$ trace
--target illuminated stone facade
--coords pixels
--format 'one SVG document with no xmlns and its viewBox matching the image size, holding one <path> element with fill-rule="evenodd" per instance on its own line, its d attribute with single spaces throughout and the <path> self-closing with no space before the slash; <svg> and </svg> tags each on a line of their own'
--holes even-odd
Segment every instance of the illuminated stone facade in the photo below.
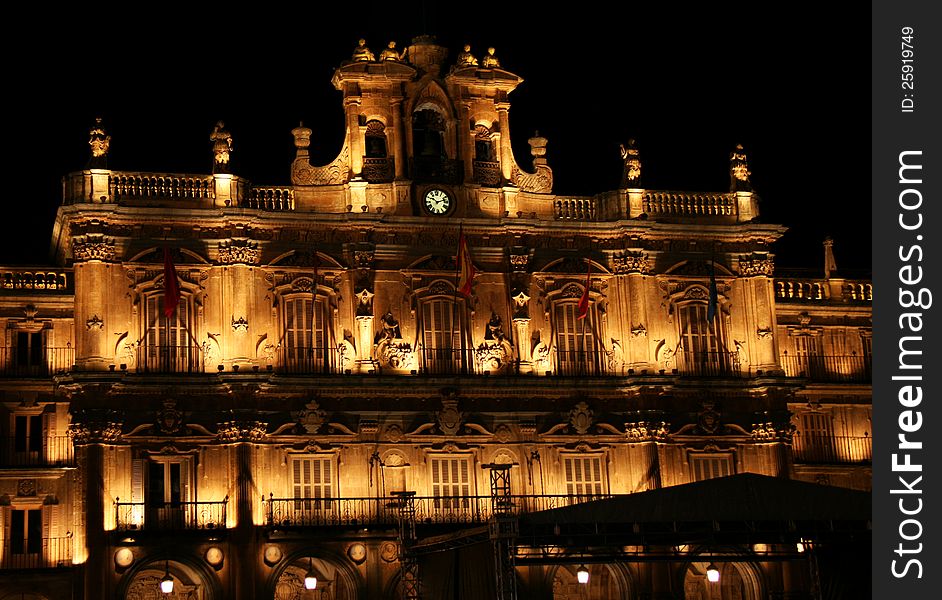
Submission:
<svg viewBox="0 0 942 600">
<path fill-rule="evenodd" d="M 376 59 L 364 44 L 336 70 L 332 82 L 343 95 L 347 135 L 335 161 L 311 165 L 312 129 L 297 127 L 290 185 L 262 188 L 228 171 L 232 140 L 220 122 L 213 133 L 214 174 L 202 176 L 88 170 L 67 175 L 54 233 L 56 267 L 0 270 L 0 316 L 5 334 L 0 459 L 0 586 L 58 598 L 75 583 L 75 598 L 159 598 L 156 585 L 168 572 L 176 581 L 172 599 L 403 598 L 416 577 L 424 598 L 439 598 L 418 550 L 428 538 L 485 525 L 497 510 L 490 483 L 509 485 L 514 514 L 747 472 L 866 490 L 870 489 L 870 282 L 778 276 L 770 247 L 786 228 L 762 223 L 743 148 L 731 153 L 731 191 L 703 193 L 645 190 L 641 152 L 629 142 L 622 188 L 587 198 L 553 195 L 552 139 L 530 138 L 531 158 L 519 165 L 510 145 L 509 95 L 522 79 L 501 67 L 495 51 L 476 57 L 466 48 L 453 63 L 430 39 L 417 39 L 401 54 L 391 45 Z M 688 598 L 804 597 L 813 586 L 807 560 L 722 562 L 722 591 L 710 589 L 697 547 L 646 548 L 645 553 L 674 552 L 676 561 L 590 564 L 589 598 L 668 597 L 681 586 Z M 573 560 L 516 567 L 519 598 L 582 598 L 575 569 L 592 551 L 561 547 Z M 477 273 L 468 297 L 456 293 L 458 236 L 465 236 Z M 165 248 L 179 280 L 180 303 L 166 316 Z M 108 154 L 101 123 L 92 131 L 94 158 Z M 32 582 L 12 570 L 56 566 Z M 494 555 L 488 552 L 480 577 L 495 579 Z M 303 590 L 304 576 L 317 574 L 319 596 Z M 403 519 L 403 507 L 413 502 L 415 519 Z M 588 297 L 587 315 L 579 319 L 579 302 Z"/>
</svg>

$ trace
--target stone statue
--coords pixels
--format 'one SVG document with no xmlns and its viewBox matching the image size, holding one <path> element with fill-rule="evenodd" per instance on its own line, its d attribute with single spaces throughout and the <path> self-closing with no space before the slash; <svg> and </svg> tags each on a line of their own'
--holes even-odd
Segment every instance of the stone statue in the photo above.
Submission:
<svg viewBox="0 0 942 600">
<path fill-rule="evenodd" d="M 232 145 L 232 136 L 225 128 L 224 121 L 218 121 L 209 139 L 213 144 L 214 162 L 213 173 L 229 173 L 230 154 L 233 150 Z"/>
<path fill-rule="evenodd" d="M 495 48 L 490 46 L 487 50 L 487 54 L 482 58 L 481 63 L 482 68 L 495 68 L 500 66 L 499 61 L 495 55 Z"/>
<path fill-rule="evenodd" d="M 91 157 L 89 164 L 89 168 L 107 168 L 107 156 L 110 146 L 111 137 L 107 135 L 102 125 L 102 118 L 98 117 L 94 126 L 90 129 L 89 133 L 90 137 L 88 143 L 91 150 Z"/>
<path fill-rule="evenodd" d="M 624 162 L 624 166 L 621 187 L 624 188 L 635 188 L 640 186 L 641 166 L 640 156 L 636 141 L 630 138 L 627 149 L 624 145 L 620 145 L 621 156 Z"/>
<path fill-rule="evenodd" d="M 374 55 L 366 45 L 366 39 L 359 39 L 357 47 L 353 50 L 352 60 L 355 62 L 373 62 L 376 60 Z"/>
<path fill-rule="evenodd" d="M 484 339 L 487 340 L 495 340 L 499 342 L 503 340 L 505 336 L 502 327 L 502 320 L 497 314 L 492 312 L 491 318 L 487 324 Z"/>
<path fill-rule="evenodd" d="M 382 51 L 379 58 L 380 61 L 390 61 L 399 62 L 401 59 L 399 52 L 395 49 L 396 43 L 395 41 L 389 41 L 387 48 Z"/>
<path fill-rule="evenodd" d="M 400 339 L 401 335 L 399 323 L 394 317 L 391 312 L 388 312 L 381 318 L 382 330 L 377 333 L 374 343 L 379 343 L 384 341 L 388 343 L 395 339 Z"/>
<path fill-rule="evenodd" d="M 459 53 L 457 57 L 456 68 L 463 68 L 473 66 L 478 66 L 478 59 L 471 54 L 470 50 L 471 46 L 469 44 L 465 44 L 461 53 Z"/>
<path fill-rule="evenodd" d="M 741 191 L 752 191 L 751 184 L 749 180 L 751 173 L 748 168 L 747 158 L 742 145 L 738 144 L 730 157 L 730 192 Z"/>
</svg>

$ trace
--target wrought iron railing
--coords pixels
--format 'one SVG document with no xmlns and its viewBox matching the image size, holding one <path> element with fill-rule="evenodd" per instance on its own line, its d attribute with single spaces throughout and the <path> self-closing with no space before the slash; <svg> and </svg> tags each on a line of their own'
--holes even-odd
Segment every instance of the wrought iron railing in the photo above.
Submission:
<svg viewBox="0 0 942 600">
<path fill-rule="evenodd" d="M 179 346 L 158 346 L 145 344 L 136 348 L 136 371 L 140 373 L 200 373 L 204 371 L 201 348 L 195 345 Z"/>
<path fill-rule="evenodd" d="M 392 497 L 329 498 L 274 498 L 272 493 L 268 498 L 263 498 L 265 516 L 269 527 L 308 527 L 393 525 L 397 523 L 400 498 Z M 417 525 L 435 525 L 485 523 L 494 512 L 494 498 L 490 496 L 429 496 L 414 498 Z M 501 496 L 499 500 L 501 513 L 526 514 L 611 497 L 606 494 L 594 495 L 529 495 Z"/>
<path fill-rule="evenodd" d="M 678 348 L 675 356 L 678 374 L 682 375 L 704 377 L 739 377 L 744 375 L 741 366 L 739 353 L 726 351 L 696 352 L 686 351 L 682 348 Z"/>
<path fill-rule="evenodd" d="M 837 436 L 821 434 L 812 434 L 800 432 L 793 437 L 793 451 L 794 461 L 798 463 L 817 464 L 870 464 L 872 460 L 872 438 L 868 436 Z"/>
<path fill-rule="evenodd" d="M 425 347 L 421 349 L 420 355 L 422 362 L 421 373 L 431 375 L 470 374 L 473 370 L 473 351 L 469 349 L 441 348 L 431 348 Z"/>
<path fill-rule="evenodd" d="M 0 347 L 0 376 L 25 377 L 44 377 L 70 371 L 74 364 L 74 350 L 71 346 L 63 347 L 51 347 L 34 346 L 30 347 Z"/>
<path fill-rule="evenodd" d="M 395 165 L 393 157 L 365 157 L 364 155 L 363 160 L 362 177 L 370 183 L 387 183 L 393 181 L 395 174 Z"/>
<path fill-rule="evenodd" d="M 410 159 L 412 178 L 421 181 L 456 184 L 460 184 L 463 179 L 463 172 L 462 161 L 456 160 L 445 159 L 434 157 L 423 157 L 420 156 Z"/>
<path fill-rule="evenodd" d="M 115 504 L 115 528 L 120 531 L 145 530 L 212 530 L 225 528 L 228 497 L 221 501 L 208 501 L 170 502 L 159 504 L 150 504 L 143 502 L 122 502 L 117 498 Z"/>
<path fill-rule="evenodd" d="M 556 365 L 555 375 L 564 376 L 592 376 L 603 375 L 607 373 L 608 356 L 604 351 L 595 349 L 591 350 L 561 350 L 555 348 Z"/>
<path fill-rule="evenodd" d="M 63 567 L 72 565 L 73 551 L 73 538 L 69 535 L 64 537 L 48 538 L 34 538 L 14 537 L 3 541 L 0 553 L 0 569 L 10 570 Z"/>
<path fill-rule="evenodd" d="M 473 176 L 474 182 L 485 186 L 496 187 L 500 185 L 501 179 L 501 172 L 499 163 L 495 161 L 485 161 L 473 160 Z"/>
<path fill-rule="evenodd" d="M 872 380 L 871 362 L 868 357 L 854 354 L 845 355 L 789 354 L 786 350 L 779 359 L 787 377 L 801 377 L 820 382 L 845 382 L 850 383 L 857 382 L 864 383 Z"/>
<path fill-rule="evenodd" d="M 74 465 L 73 440 L 67 436 L 13 436 L 11 437 L 0 437 L 0 468 L 18 467 L 62 467 Z"/>
<path fill-rule="evenodd" d="M 280 361 L 276 371 L 283 373 L 298 374 L 323 374 L 340 373 L 342 363 L 339 350 L 335 348 L 319 347 L 282 347 L 280 355 Z"/>
</svg>

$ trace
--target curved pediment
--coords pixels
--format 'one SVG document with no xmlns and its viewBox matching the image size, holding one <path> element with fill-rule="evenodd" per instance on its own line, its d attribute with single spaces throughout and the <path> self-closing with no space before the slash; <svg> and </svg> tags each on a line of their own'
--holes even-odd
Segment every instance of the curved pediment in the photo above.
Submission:
<svg viewBox="0 0 942 600">
<path fill-rule="evenodd" d="M 715 275 L 728 276 L 736 277 L 734 273 L 724 265 L 715 261 L 693 260 L 689 260 L 676 263 L 665 271 L 665 275 L 684 276 L 699 277 L 710 276 L 711 272 L 711 263 L 715 269 Z"/>
<path fill-rule="evenodd" d="M 209 261 L 195 252 L 184 248 L 170 248 L 170 253 L 171 259 L 174 265 L 188 264 L 209 265 Z M 136 254 L 127 261 L 131 263 L 156 263 L 163 264 L 164 260 L 164 247 L 155 246 L 142 251 Z"/>
</svg>

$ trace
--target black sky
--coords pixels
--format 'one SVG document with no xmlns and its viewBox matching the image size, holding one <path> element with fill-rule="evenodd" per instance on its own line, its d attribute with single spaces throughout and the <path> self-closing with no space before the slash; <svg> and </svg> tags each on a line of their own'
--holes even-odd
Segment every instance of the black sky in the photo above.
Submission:
<svg viewBox="0 0 942 600">
<path fill-rule="evenodd" d="M 548 156 L 560 194 L 588 195 L 617 187 L 620 177 L 619 144 L 636 137 L 641 148 L 645 186 L 658 189 L 726 191 L 729 151 L 739 142 L 746 147 L 764 222 L 785 224 L 792 229 L 776 247 L 779 267 L 808 266 L 820 271 L 824 235 L 834 236 L 839 271 L 871 268 L 871 225 L 866 153 L 869 149 L 869 33 L 860 16 L 821 4 L 771 4 L 760 13 L 741 7 L 659 5 L 655 8 L 582 2 L 561 10 L 535 3 L 524 9 L 502 2 L 476 2 L 445 10 L 430 3 L 347 3 L 339 13 L 313 6 L 282 14 L 222 6 L 208 18 L 171 10 L 108 21 L 96 14 L 60 15 L 57 24 L 40 18 L 24 19 L 16 35 L 3 41 L 7 103 L 6 202 L 14 217 L 0 243 L 0 264 L 45 263 L 63 174 L 84 168 L 88 155 L 87 132 L 95 117 L 101 115 L 112 138 L 111 169 L 209 173 L 211 156 L 208 135 L 217 119 L 224 119 L 235 140 L 235 172 L 259 184 L 286 184 L 294 151 L 290 131 L 300 120 L 313 129 L 314 160 L 330 161 L 339 150 L 344 129 L 340 95 L 329 82 L 334 68 L 347 58 L 361 35 L 377 53 L 390 39 L 405 47 L 413 36 L 429 32 L 454 53 L 467 42 L 479 56 L 492 44 L 503 66 L 526 80 L 512 95 L 511 128 L 518 163 L 529 167 L 527 139 L 536 130 L 549 139 Z"/>
</svg>

